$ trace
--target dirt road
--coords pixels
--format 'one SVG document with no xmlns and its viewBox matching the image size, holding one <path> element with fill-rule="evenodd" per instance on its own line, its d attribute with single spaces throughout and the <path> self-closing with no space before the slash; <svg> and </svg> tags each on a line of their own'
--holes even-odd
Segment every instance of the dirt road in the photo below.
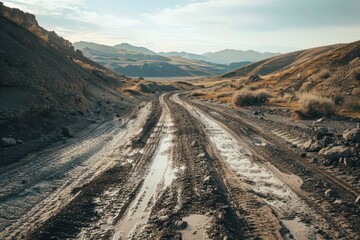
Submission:
<svg viewBox="0 0 360 240">
<path fill-rule="evenodd" d="M 28 157 L 17 164 L 0 170 L 0 217 L 1 239 L 157 239 L 360 239 L 360 232 L 358 228 L 360 212 L 358 206 L 351 204 L 359 193 L 359 189 L 338 177 L 311 165 L 300 158 L 300 149 L 289 146 L 286 133 L 250 116 L 239 114 L 235 111 L 206 103 L 192 101 L 177 93 L 161 95 L 157 101 L 145 103 L 128 116 L 105 123 L 62 145 L 56 146 Z M 323 194 L 329 186 L 338 191 L 344 204 L 334 204 L 334 200 Z M 300 145 L 304 139 L 292 137 L 291 140 Z"/>
</svg>

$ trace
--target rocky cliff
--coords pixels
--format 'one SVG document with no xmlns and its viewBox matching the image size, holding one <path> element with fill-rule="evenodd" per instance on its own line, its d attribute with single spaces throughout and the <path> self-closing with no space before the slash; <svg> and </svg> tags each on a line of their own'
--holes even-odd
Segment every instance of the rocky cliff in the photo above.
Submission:
<svg viewBox="0 0 360 240">
<path fill-rule="evenodd" d="M 73 49 L 72 43 L 59 36 L 53 31 L 48 31 L 41 27 L 38 23 L 34 15 L 29 13 L 24 12 L 18 9 L 6 7 L 1 1 L 0 3 L 0 15 L 22 27 L 26 29 L 31 32 L 39 38 L 48 43 L 58 48 L 62 48 Z"/>
</svg>

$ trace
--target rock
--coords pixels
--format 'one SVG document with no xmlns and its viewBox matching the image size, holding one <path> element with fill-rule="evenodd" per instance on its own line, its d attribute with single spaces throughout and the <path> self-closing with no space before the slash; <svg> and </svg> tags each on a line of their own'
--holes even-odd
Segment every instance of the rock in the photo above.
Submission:
<svg viewBox="0 0 360 240">
<path fill-rule="evenodd" d="M 308 152 L 317 152 L 324 147 L 322 143 L 318 140 L 311 140 L 307 141 L 303 146 L 303 149 Z"/>
<path fill-rule="evenodd" d="M 16 140 L 16 143 L 19 144 L 23 144 L 23 141 L 21 140 Z"/>
<path fill-rule="evenodd" d="M 319 155 L 323 155 L 327 158 L 333 160 L 337 160 L 341 157 L 348 157 L 351 155 L 351 151 L 349 147 L 341 146 L 331 146 L 322 149 L 319 151 Z"/>
<path fill-rule="evenodd" d="M 360 196 L 358 196 L 355 201 L 355 204 L 360 204 Z"/>
<path fill-rule="evenodd" d="M 66 137 L 71 137 L 69 138 L 74 137 L 73 131 L 68 127 L 63 127 L 62 130 L 62 134 Z"/>
<path fill-rule="evenodd" d="M 158 219 L 159 221 L 164 222 L 169 220 L 169 216 L 165 216 L 167 215 L 163 216 L 160 216 Z"/>
<path fill-rule="evenodd" d="M 326 118 L 321 118 L 316 121 L 314 122 L 316 123 L 320 123 L 324 121 L 325 119 Z"/>
<path fill-rule="evenodd" d="M 328 196 L 334 198 L 338 197 L 338 195 L 337 191 L 336 191 L 332 189 L 329 189 L 325 191 L 325 196 Z"/>
<path fill-rule="evenodd" d="M 325 147 L 329 146 L 329 145 L 334 143 L 335 142 L 334 138 L 333 138 L 329 136 L 325 136 L 322 140 L 322 142 L 324 146 Z"/>
<path fill-rule="evenodd" d="M 253 113 L 253 115 L 260 115 L 261 113 L 261 111 L 257 110 L 256 109 Z"/>
<path fill-rule="evenodd" d="M 204 158 L 205 157 L 205 153 L 200 153 L 200 155 L 199 153 L 197 157 L 200 158 Z"/>
<path fill-rule="evenodd" d="M 0 141 L 0 145 L 3 147 L 7 147 L 16 145 L 17 143 L 16 139 L 12 138 L 1 138 Z"/>
<path fill-rule="evenodd" d="M 348 158 L 344 158 L 343 162 L 344 160 L 344 165 L 348 167 L 353 167 L 354 165 L 354 163 L 352 159 Z"/>
<path fill-rule="evenodd" d="M 211 181 L 211 177 L 209 176 L 208 176 L 204 178 L 204 182 L 210 182 Z"/>
<path fill-rule="evenodd" d="M 314 163 L 312 164 L 318 163 L 318 158 L 314 157 L 316 158 L 312 158 L 310 161 L 310 163 Z"/>
<path fill-rule="evenodd" d="M 180 229 L 182 230 L 187 228 L 188 227 L 188 223 L 186 221 L 180 220 L 182 221 L 177 221 L 176 226 Z"/>
<path fill-rule="evenodd" d="M 351 141 L 356 143 L 360 143 L 360 128 L 355 128 L 353 129 L 349 129 L 345 131 L 344 130 L 343 137 L 344 139 L 348 141 Z"/>
<path fill-rule="evenodd" d="M 344 202 L 340 199 L 336 199 L 334 202 L 334 204 L 339 205 L 343 204 Z"/>
<path fill-rule="evenodd" d="M 308 155 L 306 153 L 301 153 L 301 158 L 304 158 Z"/>
<path fill-rule="evenodd" d="M 329 132 L 329 129 L 326 127 L 315 127 L 315 129 L 313 129 L 317 132 L 321 132 L 319 133 L 325 134 Z"/>
<path fill-rule="evenodd" d="M 315 136 L 314 137 L 315 140 L 321 140 L 324 136 L 325 135 L 321 132 L 316 132 Z"/>
<path fill-rule="evenodd" d="M 256 74 L 255 75 L 251 75 L 248 79 L 249 82 L 255 82 L 260 81 L 263 79 L 259 76 L 261 75 Z"/>
<path fill-rule="evenodd" d="M 74 110 L 70 110 L 69 113 L 70 115 L 74 116 L 78 113 Z"/>
<path fill-rule="evenodd" d="M 198 147 L 199 145 L 198 141 L 196 140 L 195 140 L 191 143 L 191 147 Z"/>
</svg>

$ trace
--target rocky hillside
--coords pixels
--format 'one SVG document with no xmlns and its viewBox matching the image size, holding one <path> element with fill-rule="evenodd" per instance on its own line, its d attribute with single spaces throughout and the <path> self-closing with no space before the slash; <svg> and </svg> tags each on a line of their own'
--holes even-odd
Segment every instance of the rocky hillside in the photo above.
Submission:
<svg viewBox="0 0 360 240">
<path fill-rule="evenodd" d="M 125 113 L 138 100 L 129 98 L 120 94 L 116 89 L 132 84 L 127 78 L 117 74 L 95 63 L 83 56 L 80 51 L 75 51 L 70 42 L 60 37 L 54 32 L 50 32 L 39 26 L 34 16 L 16 9 L 7 8 L 0 2 L 0 127 L 1 151 L 0 155 L 7 157 L 0 162 L 9 162 L 16 155 L 17 149 L 10 146 L 21 143 L 26 147 L 33 150 L 37 146 L 71 134 L 66 127 L 75 123 L 79 124 L 73 129 L 78 130 L 93 122 L 108 116 Z M 109 102 L 108 106 L 98 113 L 98 106 L 103 102 Z M 14 139 L 19 141 L 14 141 L 8 139 Z"/>
<path fill-rule="evenodd" d="M 288 92 L 292 94 L 299 92 L 315 92 L 325 96 L 331 96 L 336 94 L 343 95 L 344 98 L 352 98 L 355 102 L 360 96 L 360 42 L 328 46 L 301 51 L 285 54 L 240 68 L 235 71 L 225 74 L 224 77 L 247 78 L 251 76 L 260 75 L 264 80 L 249 84 L 259 87 L 266 86 L 270 89 L 281 94 Z"/>
<path fill-rule="evenodd" d="M 250 94 L 261 91 L 266 92 L 270 95 L 270 100 L 273 104 L 288 107 L 295 110 L 300 107 L 305 102 L 309 102 L 326 101 L 330 104 L 335 104 L 334 108 L 329 105 L 329 109 L 335 108 L 337 113 L 360 118 L 360 41 L 351 43 L 327 46 L 300 51 L 285 54 L 268 59 L 242 67 L 211 80 L 206 85 L 216 84 L 212 89 L 207 91 L 208 98 L 212 98 L 216 92 L 220 97 L 220 101 L 232 101 L 232 96 L 241 91 L 247 90 Z M 325 109 L 317 109 L 321 111 L 325 111 Z"/>
</svg>

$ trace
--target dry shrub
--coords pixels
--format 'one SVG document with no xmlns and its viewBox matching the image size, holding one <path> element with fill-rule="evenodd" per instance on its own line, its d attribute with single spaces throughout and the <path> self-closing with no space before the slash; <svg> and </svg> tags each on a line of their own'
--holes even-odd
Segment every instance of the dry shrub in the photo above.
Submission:
<svg viewBox="0 0 360 240">
<path fill-rule="evenodd" d="M 233 93 L 229 92 L 222 92 L 224 93 L 220 93 L 216 95 L 217 100 L 218 99 L 226 97 L 229 97 L 233 95 Z"/>
<path fill-rule="evenodd" d="M 299 100 L 301 104 L 301 106 L 299 110 L 305 115 L 309 117 L 317 117 L 333 115 L 335 112 L 335 105 L 333 101 L 329 98 L 324 97 L 311 93 L 304 93 L 299 96 Z"/>
<path fill-rule="evenodd" d="M 308 82 L 304 82 L 301 87 L 300 90 L 302 92 L 308 92 L 311 88 L 313 84 L 313 81 L 306 81 Z"/>
<path fill-rule="evenodd" d="M 331 97 L 335 104 L 336 105 L 342 105 L 344 102 L 344 96 L 341 94 L 335 94 L 335 95 Z"/>
<path fill-rule="evenodd" d="M 270 95 L 267 91 L 263 90 L 252 91 L 244 89 L 233 96 L 233 104 L 238 107 L 246 106 L 261 105 L 267 102 L 267 101 L 270 97 Z"/>
<path fill-rule="evenodd" d="M 230 87 L 235 89 L 238 90 L 242 89 L 243 88 L 243 84 L 237 81 L 238 82 L 234 82 L 230 84 Z"/>
<path fill-rule="evenodd" d="M 351 93 L 351 95 L 356 96 L 360 96 L 360 88 L 354 88 Z"/>
<path fill-rule="evenodd" d="M 290 102 L 295 99 L 295 96 L 293 94 L 289 93 L 285 93 L 283 94 L 279 94 L 279 96 L 272 102 L 282 103 L 286 103 Z"/>
<path fill-rule="evenodd" d="M 327 69 L 325 69 L 321 71 L 318 73 L 319 78 L 324 79 L 326 79 L 330 77 L 331 75 L 330 71 Z"/>
</svg>

